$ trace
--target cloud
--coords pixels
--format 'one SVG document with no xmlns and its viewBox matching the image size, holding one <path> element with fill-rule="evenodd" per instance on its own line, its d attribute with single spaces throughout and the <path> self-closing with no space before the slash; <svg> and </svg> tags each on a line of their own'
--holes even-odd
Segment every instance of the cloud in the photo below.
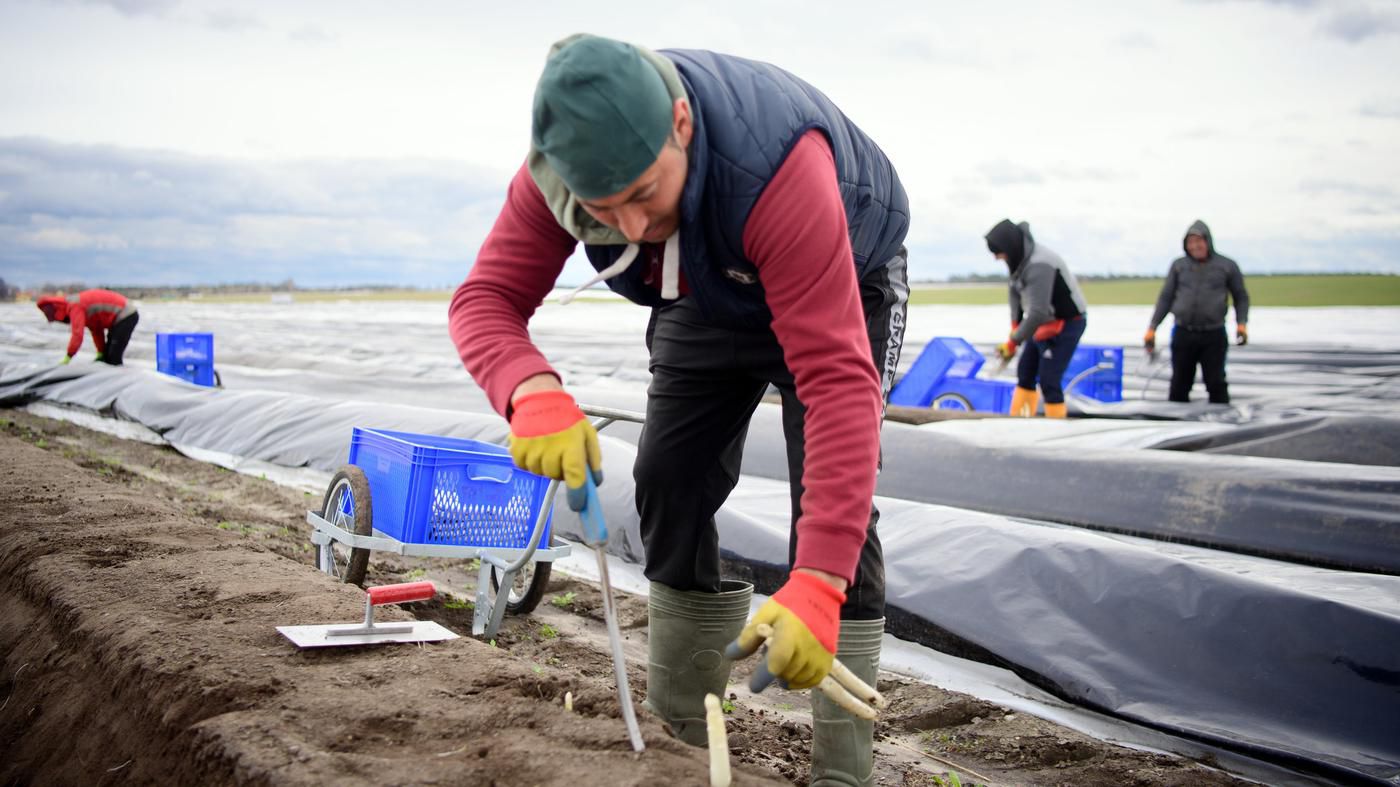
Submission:
<svg viewBox="0 0 1400 787">
<path fill-rule="evenodd" d="M 1140 31 L 1131 31 L 1120 35 L 1113 39 L 1113 43 L 1121 47 L 1131 49 L 1156 49 L 1158 45 L 1157 39 L 1146 32 Z"/>
<path fill-rule="evenodd" d="M 1046 172 L 1054 179 L 1060 181 L 1099 183 L 1121 182 L 1129 179 L 1127 174 L 1103 167 L 1085 166 L 1073 166 L 1061 164 L 1050 168 Z"/>
<path fill-rule="evenodd" d="M 1258 2 L 1265 5 L 1287 8 L 1295 12 L 1319 12 L 1323 15 L 1316 29 L 1323 35 L 1355 44 L 1377 36 L 1400 32 L 1400 14 L 1391 8 L 1378 8 L 1376 4 L 1362 0 L 1334 0 L 1324 3 L 1319 0 L 1196 0 L 1196 2 L 1218 3 L 1223 2 Z"/>
<path fill-rule="evenodd" d="M 1314 195 L 1339 194 L 1347 196 L 1376 201 L 1393 201 L 1397 199 L 1397 192 L 1390 187 L 1339 180 L 1314 178 L 1301 181 L 1298 186 L 1303 192 Z"/>
<path fill-rule="evenodd" d="M 107 6 L 128 17 L 153 16 L 163 16 L 178 5 L 181 0 L 77 0 L 85 5 Z"/>
<path fill-rule="evenodd" d="M 224 281 L 276 281 L 290 277 L 307 284 L 397 283 L 418 286 L 441 285 L 462 279 L 499 207 L 508 175 L 443 160 L 326 160 L 246 161 L 104 146 L 73 145 L 32 138 L 0 139 L 0 266 L 10 280 L 33 283 L 58 276 L 133 283 L 210 283 Z M 130 270 L 133 279 L 109 272 Z"/>
<path fill-rule="evenodd" d="M 267 29 L 267 25 L 257 18 L 249 14 L 239 11 L 226 9 L 211 12 L 205 15 L 205 27 L 222 32 L 240 33 L 263 29 Z"/>
<path fill-rule="evenodd" d="M 1174 132 L 1170 135 L 1171 139 L 1179 140 L 1200 141 L 1217 139 L 1225 136 L 1225 132 L 1220 128 L 1201 126 Z"/>
<path fill-rule="evenodd" d="M 1385 119 L 1400 119 L 1400 96 L 1372 101 L 1362 105 L 1358 110 L 1360 114 L 1367 117 Z"/>
<path fill-rule="evenodd" d="M 1332 11 L 1319 27 L 1324 33 L 1351 43 L 1358 43 L 1372 37 L 1391 33 L 1400 32 L 1400 16 L 1391 10 L 1381 11 L 1369 5 L 1355 4 Z"/>
<path fill-rule="evenodd" d="M 1044 179 L 1040 172 L 1032 168 L 1004 160 L 995 160 L 978 165 L 977 170 L 989 184 L 1000 186 L 1043 183 Z"/>
<path fill-rule="evenodd" d="M 300 26 L 288 32 L 289 40 L 305 44 L 315 44 L 330 43 L 338 40 L 335 35 L 315 25 L 308 24 Z"/>
</svg>

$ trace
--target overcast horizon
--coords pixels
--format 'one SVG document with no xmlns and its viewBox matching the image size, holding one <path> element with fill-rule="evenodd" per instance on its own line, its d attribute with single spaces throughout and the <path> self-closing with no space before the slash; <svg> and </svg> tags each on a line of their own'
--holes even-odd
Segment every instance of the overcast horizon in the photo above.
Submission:
<svg viewBox="0 0 1400 787">
<path fill-rule="evenodd" d="M 1165 0 L 1044 5 L 1022 0 L 985 8 L 868 1 L 852 21 L 848 4 L 805 4 L 801 14 L 774 0 L 707 4 L 703 13 L 624 0 L 599 7 L 550 2 L 501 7 L 433 0 L 406 5 L 332 2 L 196 2 L 192 0 L 0 0 L 0 278 L 25 286 L 75 280 L 147 285 L 295 281 L 306 288 L 355 285 L 452 286 L 465 276 L 528 145 L 530 97 L 550 43 L 580 29 L 652 46 L 708 48 L 775 63 L 822 89 L 889 154 L 911 196 L 910 268 L 913 279 L 998 272 L 981 236 L 1002 217 L 1029 221 L 1036 237 L 1081 273 L 1159 276 L 1181 251 L 1181 234 L 1198 217 L 1210 224 L 1219 250 L 1250 272 L 1400 272 L 1400 11 L 1400 0 Z M 582 281 L 587 264 L 575 258 L 560 283 Z M 858 29 L 859 48 L 843 39 Z"/>
</svg>

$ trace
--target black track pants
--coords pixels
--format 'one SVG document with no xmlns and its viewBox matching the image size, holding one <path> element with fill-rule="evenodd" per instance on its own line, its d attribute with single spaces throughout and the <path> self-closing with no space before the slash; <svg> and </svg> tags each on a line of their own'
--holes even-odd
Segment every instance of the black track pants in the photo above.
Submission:
<svg viewBox="0 0 1400 787">
<path fill-rule="evenodd" d="M 786 367 L 781 348 L 771 330 L 737 330 L 709 323 L 691 302 L 684 300 L 655 312 L 648 333 L 651 373 L 646 417 L 634 472 L 648 578 L 679 590 L 713 592 L 720 591 L 720 554 L 714 516 L 738 481 L 742 451 L 750 418 L 771 383 L 780 393 L 790 481 L 792 517 L 789 545 L 789 564 L 795 555 L 805 453 L 804 426 L 805 408 L 797 398 L 792 374 Z M 859 282 L 873 358 L 882 379 L 882 395 L 888 395 L 902 345 L 908 296 L 906 256 L 903 251 L 886 266 L 869 274 Z M 865 544 L 842 613 L 842 619 L 877 619 L 884 616 L 884 564 L 877 528 L 878 512 L 872 504 Z"/>
<path fill-rule="evenodd" d="M 122 365 L 124 352 L 128 345 L 139 318 L 139 314 L 134 312 L 128 316 L 117 321 L 108 332 L 106 338 L 106 348 L 103 354 L 103 362 L 112 365 Z"/>
<path fill-rule="evenodd" d="M 1171 340 L 1172 370 L 1169 397 L 1170 401 L 1188 402 L 1191 389 L 1195 383 L 1196 367 L 1200 366 L 1210 403 L 1229 403 L 1228 387 L 1225 367 L 1228 348 L 1228 338 L 1224 327 L 1215 330 L 1197 331 L 1180 328 L 1174 329 Z"/>
</svg>

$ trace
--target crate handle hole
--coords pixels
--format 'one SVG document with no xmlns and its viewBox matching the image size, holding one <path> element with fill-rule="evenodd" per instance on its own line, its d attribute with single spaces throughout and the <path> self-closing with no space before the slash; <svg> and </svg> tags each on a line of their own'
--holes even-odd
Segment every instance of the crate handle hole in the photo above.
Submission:
<svg viewBox="0 0 1400 787">
<path fill-rule="evenodd" d="M 491 481 L 499 483 L 508 483 L 513 475 L 513 468 L 502 465 L 469 464 L 465 467 L 468 478 L 473 481 Z"/>
</svg>

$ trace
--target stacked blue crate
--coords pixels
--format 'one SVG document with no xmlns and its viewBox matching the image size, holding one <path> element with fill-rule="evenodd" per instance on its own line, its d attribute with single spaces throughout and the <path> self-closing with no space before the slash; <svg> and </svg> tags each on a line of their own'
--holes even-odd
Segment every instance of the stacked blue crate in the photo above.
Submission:
<svg viewBox="0 0 1400 787">
<path fill-rule="evenodd" d="M 1002 381 L 977 379 L 976 375 L 985 362 L 985 358 L 968 342 L 958 337 L 937 337 L 929 342 L 909 370 L 891 392 L 890 403 L 896 405 L 990 412 L 1009 412 L 1013 383 Z"/>
<path fill-rule="evenodd" d="M 1009 413 L 1015 382 L 975 378 L 986 360 L 970 343 L 959 337 L 935 337 L 926 347 L 891 392 L 890 403 L 896 405 L 1001 413 Z M 1066 392 L 1104 402 L 1118 402 L 1122 400 L 1123 349 L 1115 346 L 1079 345 L 1064 376 Z M 1071 391 L 1068 385 L 1083 373 Z"/>
<path fill-rule="evenodd" d="M 1067 394 L 1090 398 L 1107 403 L 1122 402 L 1123 347 L 1118 346 L 1086 345 L 1081 343 L 1076 350 L 1066 370 L 1063 380 Z"/>
<path fill-rule="evenodd" d="M 162 373 L 177 377 L 198 385 L 209 387 L 215 386 L 213 333 L 156 333 L 157 370 Z"/>
</svg>

